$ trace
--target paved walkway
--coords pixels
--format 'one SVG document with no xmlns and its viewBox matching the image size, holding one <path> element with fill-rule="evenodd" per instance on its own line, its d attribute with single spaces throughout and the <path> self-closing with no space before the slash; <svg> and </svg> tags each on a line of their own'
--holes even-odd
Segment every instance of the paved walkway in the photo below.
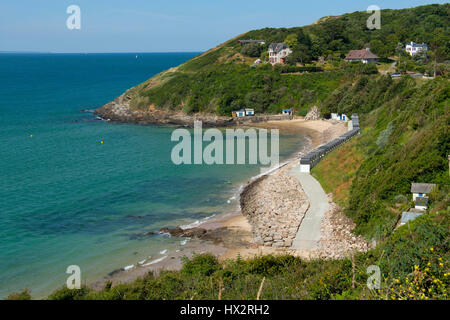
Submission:
<svg viewBox="0 0 450 320">
<path fill-rule="evenodd" d="M 321 237 L 321 222 L 324 215 L 327 211 L 329 206 L 327 196 L 325 192 L 318 181 L 308 173 L 301 173 L 299 167 L 300 166 L 294 166 L 289 172 L 289 174 L 298 179 L 307 195 L 309 197 L 310 207 L 306 213 L 293 242 L 291 249 L 300 250 L 309 250 L 318 248 L 318 242 Z"/>
</svg>

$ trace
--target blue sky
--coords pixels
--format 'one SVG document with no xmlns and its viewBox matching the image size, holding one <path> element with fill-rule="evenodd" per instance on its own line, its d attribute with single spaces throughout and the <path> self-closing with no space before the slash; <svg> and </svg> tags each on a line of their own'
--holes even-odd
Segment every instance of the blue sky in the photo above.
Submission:
<svg viewBox="0 0 450 320">
<path fill-rule="evenodd" d="M 382 8 L 404 8 L 433 3 L 443 3 L 447 1 L 394 0 L 318 0 L 314 1 L 292 0 L 277 1 L 257 0 L 166 0 L 162 1 L 144 0 L 9 0 L 2 3 L 0 11 L 0 51 L 83 52 L 162 52 L 185 51 L 204 51 L 246 31 L 266 27 L 287 27 L 307 25 L 324 16 L 357 11 L 365 11 L 369 5 L 375 4 Z M 66 26 L 67 15 L 66 8 L 70 5 L 78 5 L 81 9 L 81 30 L 69 30 Z"/>
</svg>

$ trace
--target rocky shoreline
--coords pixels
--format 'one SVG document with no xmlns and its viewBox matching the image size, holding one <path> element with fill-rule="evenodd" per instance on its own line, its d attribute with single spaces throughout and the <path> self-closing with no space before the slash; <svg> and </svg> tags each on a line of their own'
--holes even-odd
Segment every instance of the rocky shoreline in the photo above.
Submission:
<svg viewBox="0 0 450 320">
<path fill-rule="evenodd" d="M 125 93 L 114 100 L 95 110 L 93 114 L 107 121 L 118 123 L 130 123 L 144 125 L 154 124 L 155 125 L 171 125 L 185 127 L 194 127 L 194 121 L 201 121 L 203 127 L 227 127 L 239 125 L 257 123 L 270 121 L 289 120 L 292 116 L 284 115 L 267 115 L 238 118 L 219 116 L 211 114 L 200 114 L 188 115 L 181 112 L 177 112 L 159 109 L 156 109 L 153 105 L 149 106 L 147 110 L 133 110 L 130 106 L 130 102 L 131 98 Z"/>
</svg>

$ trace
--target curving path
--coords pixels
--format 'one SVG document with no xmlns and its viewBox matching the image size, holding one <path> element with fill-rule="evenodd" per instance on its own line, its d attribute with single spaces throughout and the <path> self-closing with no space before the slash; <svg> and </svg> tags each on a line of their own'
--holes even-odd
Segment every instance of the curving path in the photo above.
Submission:
<svg viewBox="0 0 450 320">
<path fill-rule="evenodd" d="M 310 206 L 302 221 L 292 245 L 291 249 L 298 250 L 310 250 L 318 248 L 318 243 L 321 237 L 321 225 L 322 219 L 329 207 L 327 195 L 317 180 L 308 173 L 301 173 L 300 170 L 299 165 L 295 165 L 289 172 L 289 174 L 297 179 L 301 184 L 310 201 Z"/>
</svg>

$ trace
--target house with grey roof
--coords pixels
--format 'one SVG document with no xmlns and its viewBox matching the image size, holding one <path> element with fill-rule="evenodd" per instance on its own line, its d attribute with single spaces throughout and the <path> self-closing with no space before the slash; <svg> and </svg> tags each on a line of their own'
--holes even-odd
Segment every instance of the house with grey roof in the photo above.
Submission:
<svg viewBox="0 0 450 320">
<path fill-rule="evenodd" d="M 416 201 L 418 197 L 419 198 L 428 198 L 428 196 L 436 186 L 435 184 L 417 183 L 412 183 L 411 188 L 411 192 L 413 195 L 413 201 Z"/>
<path fill-rule="evenodd" d="M 370 47 L 365 49 L 359 50 L 351 50 L 347 55 L 345 58 L 346 61 L 353 62 L 357 62 L 359 61 L 365 64 L 370 63 L 377 63 L 379 58 L 379 57 L 374 54 L 370 51 Z"/>
<path fill-rule="evenodd" d="M 268 50 L 269 54 L 269 61 L 272 65 L 279 64 L 284 64 L 286 63 L 286 59 L 292 52 L 292 51 L 288 45 L 284 43 L 271 43 Z"/>
</svg>

